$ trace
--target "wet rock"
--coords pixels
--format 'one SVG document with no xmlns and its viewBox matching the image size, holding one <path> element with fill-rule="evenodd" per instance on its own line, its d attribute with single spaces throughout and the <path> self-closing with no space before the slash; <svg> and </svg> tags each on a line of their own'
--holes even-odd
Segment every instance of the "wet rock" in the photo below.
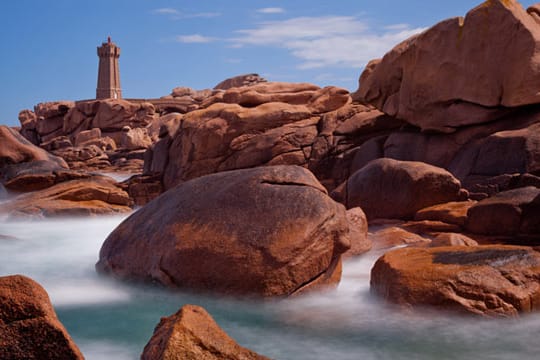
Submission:
<svg viewBox="0 0 540 360">
<path fill-rule="evenodd" d="M 533 312 L 539 309 L 540 289 L 540 254 L 532 248 L 528 247 L 493 245 L 491 246 L 423 248 L 408 248 L 396 250 L 387 253 L 378 260 L 371 271 L 371 291 L 386 300 L 407 307 L 431 306 L 444 310 L 498 317 L 516 316 L 521 313 Z"/>
<path fill-rule="evenodd" d="M 478 242 L 465 235 L 457 233 L 441 233 L 436 235 L 432 241 L 429 245 L 430 247 L 453 246 L 478 246 Z"/>
<path fill-rule="evenodd" d="M 131 201 L 128 194 L 116 186 L 111 178 L 103 177 L 95 177 L 90 179 L 72 180 L 59 183 L 43 190 L 21 195 L 9 202 L 4 204 L 0 210 L 0 214 L 6 214 L 12 218 L 25 217 L 42 218 L 68 216 L 85 216 L 131 212 L 130 206 Z"/>
<path fill-rule="evenodd" d="M 122 278 L 155 281 L 170 287 L 235 295 L 272 296 L 285 296 L 337 284 L 341 273 L 341 254 L 350 248 L 349 229 L 345 208 L 331 200 L 322 186 L 309 171 L 297 166 L 270 166 L 214 174 L 191 180 L 166 192 L 129 217 L 112 232 L 103 244 L 96 267 L 98 271 Z"/>
<path fill-rule="evenodd" d="M 36 282 L 26 277 L 19 275 L 0 277 L 0 358 L 4 360 L 27 359 L 84 359 L 80 351 L 58 319 L 46 291 Z"/>
<path fill-rule="evenodd" d="M 419 210 L 415 215 L 414 219 L 418 221 L 427 220 L 441 221 L 450 224 L 454 224 L 463 227 L 467 220 L 467 213 L 470 208 L 476 204 L 476 201 L 464 201 L 462 202 L 451 202 L 432 206 Z"/>
<path fill-rule="evenodd" d="M 182 360 L 186 359 L 217 360 L 223 359 L 234 360 L 244 360 L 269 359 L 239 345 L 223 331 L 210 315 L 201 307 L 193 305 L 184 305 L 176 314 L 162 318 L 160 322 L 156 327 L 152 337 L 144 349 L 141 360 Z"/>
<path fill-rule="evenodd" d="M 399 226 L 387 225 L 389 226 L 376 226 L 369 230 L 368 236 L 372 243 L 373 250 L 376 250 L 392 248 L 398 246 L 423 246 L 428 245 L 432 240 L 428 238 L 415 233 L 409 230 L 406 230 Z"/>
</svg>

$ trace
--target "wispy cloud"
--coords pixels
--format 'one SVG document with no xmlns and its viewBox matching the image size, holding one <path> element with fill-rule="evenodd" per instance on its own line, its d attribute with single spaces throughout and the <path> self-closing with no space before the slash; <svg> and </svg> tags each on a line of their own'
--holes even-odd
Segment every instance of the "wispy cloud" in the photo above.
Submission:
<svg viewBox="0 0 540 360">
<path fill-rule="evenodd" d="M 152 10 L 152 13 L 156 14 L 167 15 L 178 15 L 180 14 L 179 11 L 173 8 L 158 8 L 160 9 L 156 9 Z"/>
<path fill-rule="evenodd" d="M 264 8 L 258 9 L 257 10 L 258 13 L 269 14 L 276 14 L 283 13 L 286 11 L 282 8 L 278 7 L 268 7 Z"/>
<path fill-rule="evenodd" d="M 232 47 L 255 46 L 270 46 L 287 49 L 296 57 L 302 61 L 298 68 L 304 69 L 319 68 L 328 66 L 357 68 L 363 66 L 371 59 L 380 57 L 398 43 L 415 34 L 424 30 L 423 28 L 413 28 L 408 25 L 400 24 L 379 29 L 372 29 L 368 23 L 353 16 L 325 16 L 321 17 L 298 17 L 280 21 L 264 22 L 251 29 L 245 29 L 236 31 L 237 36 L 230 40 Z"/>
<path fill-rule="evenodd" d="M 218 12 L 203 12 L 199 13 L 185 14 L 182 16 L 185 18 L 212 18 L 221 16 L 222 14 Z"/>
<path fill-rule="evenodd" d="M 217 12 L 211 12 L 189 13 L 185 13 L 173 8 L 159 8 L 152 10 L 153 14 L 170 16 L 169 17 L 173 20 L 185 19 L 192 18 L 212 18 L 221 16 L 221 13 Z"/>
<path fill-rule="evenodd" d="M 186 43 L 209 43 L 214 41 L 218 39 L 211 37 L 205 36 L 198 34 L 192 34 L 190 35 L 179 35 L 175 37 L 175 41 L 177 42 Z"/>
</svg>

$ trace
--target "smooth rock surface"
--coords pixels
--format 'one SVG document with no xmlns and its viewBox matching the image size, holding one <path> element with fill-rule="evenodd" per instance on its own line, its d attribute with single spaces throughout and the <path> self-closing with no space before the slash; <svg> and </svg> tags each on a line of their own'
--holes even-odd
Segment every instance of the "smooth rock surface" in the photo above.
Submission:
<svg viewBox="0 0 540 360">
<path fill-rule="evenodd" d="M 529 247 L 493 245 L 489 246 L 421 248 L 405 248 L 388 252 L 377 261 L 371 272 L 371 291 L 386 300 L 407 307 L 431 306 L 445 310 L 497 317 L 515 316 L 521 313 L 533 312 L 540 308 L 540 253 Z"/>
<path fill-rule="evenodd" d="M 344 185 L 343 201 L 347 208 L 361 207 L 369 219 L 381 218 L 386 219 L 412 219 L 417 211 L 426 207 L 438 204 L 467 199 L 467 193 L 461 189 L 460 182 L 446 170 L 425 163 L 415 162 L 399 161 L 387 158 L 372 161 L 352 175 Z"/>
<path fill-rule="evenodd" d="M 381 61 L 371 63 L 359 80 L 361 84 L 354 98 L 371 104 L 389 115 L 402 119 L 423 129 L 444 132 L 452 132 L 458 127 L 488 122 L 504 115 L 507 109 L 540 102 L 540 95 L 537 85 L 540 81 L 539 59 L 540 47 L 540 26 L 534 16 L 530 14 L 515 0 L 488 0 L 468 12 L 465 18 L 453 18 L 443 21 L 420 34 L 412 37 L 398 45 L 384 56 Z"/>
<path fill-rule="evenodd" d="M 499 193 L 491 197 L 478 202 L 468 210 L 467 229 L 473 233 L 491 235 L 507 235 L 530 234 L 540 235 L 540 189 L 535 187 L 529 186 Z"/>
<path fill-rule="evenodd" d="M 97 270 L 120 278 L 155 281 L 169 287 L 247 296 L 287 296 L 310 289 L 335 285 L 339 282 L 341 271 L 340 255 L 350 247 L 349 228 L 345 208 L 328 197 L 326 191 L 310 172 L 298 166 L 270 166 L 219 173 L 194 179 L 170 190 L 154 200 L 128 218 L 111 233 L 101 248 Z"/>
<path fill-rule="evenodd" d="M 57 184 L 46 189 L 21 195 L 7 203 L 3 204 L 0 210 L 0 214 L 5 214 L 13 218 L 24 217 L 42 218 L 68 216 L 87 216 L 131 212 L 129 205 L 131 201 L 127 193 L 115 185 L 113 180 L 105 177 L 95 177 L 86 179 L 66 181 Z"/>
</svg>

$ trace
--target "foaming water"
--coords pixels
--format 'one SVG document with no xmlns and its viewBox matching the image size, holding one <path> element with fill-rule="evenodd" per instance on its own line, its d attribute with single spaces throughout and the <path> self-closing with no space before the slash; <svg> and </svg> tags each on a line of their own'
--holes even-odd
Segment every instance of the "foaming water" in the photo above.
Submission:
<svg viewBox="0 0 540 360">
<path fill-rule="evenodd" d="M 485 320 L 457 317 L 426 311 L 411 313 L 400 311 L 383 304 L 369 294 L 369 271 L 379 254 L 372 254 L 345 262 L 342 281 L 335 291 L 277 301 L 241 301 L 217 296 L 212 297 L 183 293 L 173 293 L 159 288 L 120 283 L 96 274 L 94 268 L 102 242 L 124 217 L 101 217 L 93 218 L 30 222 L 0 222 L 0 234 L 10 236 L 10 240 L 0 240 L 0 275 L 23 274 L 34 278 L 46 288 L 61 320 L 88 359 L 138 359 L 160 318 L 175 313 L 183 304 L 195 304 L 205 307 L 225 330 L 242 345 L 275 359 L 468 359 L 537 359 L 540 352 L 540 344 L 536 339 L 540 329 L 540 316 L 534 315 L 515 320 Z"/>
</svg>

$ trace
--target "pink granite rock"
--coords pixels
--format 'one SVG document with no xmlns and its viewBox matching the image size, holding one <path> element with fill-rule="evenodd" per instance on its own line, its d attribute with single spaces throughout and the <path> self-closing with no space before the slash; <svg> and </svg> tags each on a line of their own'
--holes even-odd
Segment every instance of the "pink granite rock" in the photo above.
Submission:
<svg viewBox="0 0 540 360">
<path fill-rule="evenodd" d="M 540 25 L 535 19 L 533 10 L 529 15 L 516 0 L 489 0 L 471 10 L 465 18 L 454 18 L 443 21 L 426 31 L 403 42 L 387 53 L 381 61 L 371 63 L 361 78 L 361 84 L 354 98 L 371 103 L 386 113 L 404 120 L 425 130 L 452 132 L 458 127 L 487 122 L 496 119 L 505 113 L 507 108 L 539 103 L 538 83 L 540 83 Z"/>
</svg>

